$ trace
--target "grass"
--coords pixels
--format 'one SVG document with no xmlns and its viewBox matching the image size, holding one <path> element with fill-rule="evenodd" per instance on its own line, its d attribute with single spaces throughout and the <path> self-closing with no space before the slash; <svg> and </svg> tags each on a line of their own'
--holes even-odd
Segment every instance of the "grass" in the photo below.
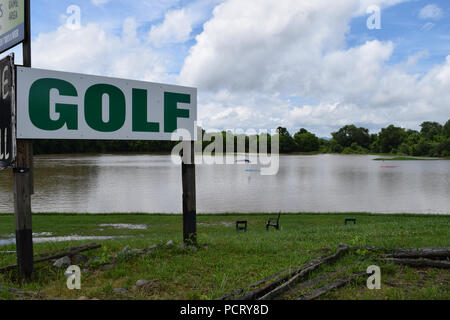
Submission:
<svg viewBox="0 0 450 320">
<path fill-rule="evenodd" d="M 149 254 L 116 261 L 114 268 L 106 271 L 99 265 L 82 276 L 82 289 L 78 291 L 67 290 L 64 271 L 53 268 L 50 263 L 36 264 L 33 282 L 26 284 L 17 283 L 15 272 L 0 275 L 0 286 L 40 292 L 50 296 L 76 300 L 80 296 L 103 299 L 125 299 L 113 293 L 113 289 L 120 287 L 129 290 L 132 294 L 126 299 L 215 299 L 232 290 L 243 287 L 284 269 L 301 264 L 323 254 L 322 248 L 334 248 L 342 242 L 352 246 L 380 246 L 388 248 L 404 247 L 449 246 L 450 216 L 434 215 L 382 215 L 358 213 L 334 214 L 283 214 L 280 220 L 282 231 L 265 230 L 266 220 L 276 214 L 231 214 L 197 215 L 199 250 L 182 250 L 176 246 L 169 248 L 163 245 Z M 33 214 L 33 232 L 52 232 L 54 236 L 75 235 L 119 236 L 129 235 L 133 238 L 98 241 L 104 247 L 85 254 L 107 260 L 128 245 L 134 248 L 146 248 L 153 244 L 165 244 L 169 239 L 181 244 L 182 230 L 182 215 L 109 214 L 105 215 L 65 214 Z M 312 276 L 350 265 L 346 273 L 365 271 L 369 265 L 376 264 L 382 268 L 382 290 L 368 290 L 365 286 L 365 279 L 329 294 L 323 299 L 449 299 L 449 272 L 445 270 L 430 269 L 417 271 L 404 267 L 374 261 L 365 251 L 348 255 L 334 265 L 324 267 Z M 34 248 L 35 254 L 54 252 L 93 241 L 73 241 L 54 243 L 35 243 Z M 0 237 L 14 232 L 14 215 L 0 215 Z M 15 263 L 15 255 L 1 252 L 15 250 L 15 245 L 0 246 L 0 267 Z M 146 224 L 149 229 L 141 230 L 115 229 L 111 227 L 100 227 L 99 224 L 111 224 L 115 223 Z M 235 220 L 248 220 L 248 232 L 237 233 L 234 227 Z M 152 280 L 151 285 L 144 290 L 132 289 L 138 279 Z M 357 224 L 344 226 L 344 217 L 357 217 Z M 0 291 L 0 299 L 12 299 L 11 294 Z M 295 292 L 288 298 L 295 298 Z"/>
</svg>

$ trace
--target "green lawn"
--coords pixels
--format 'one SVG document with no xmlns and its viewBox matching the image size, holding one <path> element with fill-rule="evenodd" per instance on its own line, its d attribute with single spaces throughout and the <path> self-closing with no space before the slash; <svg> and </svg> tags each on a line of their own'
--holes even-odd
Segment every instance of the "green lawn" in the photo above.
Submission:
<svg viewBox="0 0 450 320">
<path fill-rule="evenodd" d="M 297 266 L 324 253 L 323 248 L 335 249 L 341 242 L 353 246 L 377 246 L 389 248 L 450 247 L 450 216 L 428 215 L 378 215 L 357 213 L 335 214 L 282 214 L 280 222 L 282 230 L 265 230 L 266 220 L 276 214 L 243 214 L 199 215 L 197 219 L 199 250 L 184 250 L 175 246 L 171 248 L 162 246 L 148 254 L 125 260 L 116 261 L 113 269 L 105 270 L 100 266 L 90 268 L 89 272 L 82 275 L 82 288 L 79 292 L 67 290 L 64 270 L 57 270 L 48 263 L 37 264 L 33 283 L 21 285 L 15 281 L 16 273 L 0 274 L 0 286 L 18 288 L 31 291 L 40 291 L 50 296 L 76 300 L 80 296 L 103 299 L 124 299 L 113 293 L 113 289 L 120 287 L 130 291 L 129 299 L 215 299 L 234 289 L 238 289 L 291 266 Z M 154 244 L 163 244 L 172 239 L 177 244 L 182 243 L 182 215 L 141 215 L 115 214 L 101 215 L 35 214 L 33 218 L 33 232 L 52 232 L 54 236 L 80 235 L 111 236 L 117 235 L 134 237 L 123 239 L 97 241 L 103 248 L 85 253 L 107 260 L 128 245 L 134 248 L 146 248 Z M 352 252 L 332 266 L 326 266 L 315 272 L 312 276 L 347 266 L 351 266 L 343 273 L 364 272 L 369 265 L 376 264 L 382 268 L 382 290 L 368 290 L 365 286 L 365 279 L 327 295 L 323 299 L 450 299 L 449 285 L 450 275 L 448 270 L 427 269 L 419 270 L 373 261 L 375 257 L 365 252 Z M 35 254 L 59 251 L 71 246 L 94 242 L 90 240 L 52 243 L 38 243 L 34 245 Z M 10 215 L 0 215 L 0 240 L 10 234 L 14 233 L 14 217 Z M 15 245 L 0 246 L 0 267 L 15 263 L 15 255 L 4 251 L 15 251 Z M 149 227 L 145 230 L 116 229 L 98 226 L 106 223 L 144 224 Z M 236 220 L 248 220 L 248 232 L 237 233 L 234 226 Z M 132 289 L 138 279 L 152 280 L 151 286 L 144 290 Z M 344 217 L 357 217 L 357 224 L 344 226 Z M 0 299 L 13 299 L 10 293 L 0 292 Z M 293 291 L 286 298 L 293 299 L 301 293 Z"/>
</svg>

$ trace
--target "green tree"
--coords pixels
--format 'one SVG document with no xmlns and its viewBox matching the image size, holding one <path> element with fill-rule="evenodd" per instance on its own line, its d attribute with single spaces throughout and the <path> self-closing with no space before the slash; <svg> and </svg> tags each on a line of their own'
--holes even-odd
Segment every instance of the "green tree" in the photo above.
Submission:
<svg viewBox="0 0 450 320">
<path fill-rule="evenodd" d="M 335 139 L 332 139 L 330 142 L 330 151 L 334 153 L 340 153 L 344 150 L 343 146 L 338 143 Z"/>
<path fill-rule="evenodd" d="M 322 153 L 327 153 L 331 152 L 330 145 L 330 141 L 329 141 L 325 139 L 321 138 L 319 140 L 319 151 Z"/>
<path fill-rule="evenodd" d="M 442 133 L 444 137 L 449 138 L 450 138 L 450 118 L 443 127 L 443 133 Z"/>
<path fill-rule="evenodd" d="M 431 155 L 431 153 L 432 147 L 433 147 L 431 142 L 423 137 L 421 137 L 418 143 L 412 146 L 412 155 L 415 156 L 426 156 Z"/>
<path fill-rule="evenodd" d="M 277 132 L 279 136 L 279 143 L 280 153 L 291 153 L 295 151 L 296 149 L 296 144 L 294 140 L 286 128 L 282 127 L 278 127 Z"/>
<path fill-rule="evenodd" d="M 371 145 L 377 140 L 378 136 L 377 134 L 370 134 L 370 145 Z"/>
<path fill-rule="evenodd" d="M 320 146 L 319 140 L 317 136 L 309 132 L 305 129 L 301 128 L 294 136 L 295 143 L 297 144 L 297 151 L 304 152 L 309 152 L 318 151 Z"/>
<path fill-rule="evenodd" d="M 433 141 L 434 140 L 436 136 L 440 136 L 443 128 L 442 125 L 436 122 L 432 122 L 426 121 L 428 122 L 423 122 L 421 125 L 421 132 L 420 132 L 422 136 L 423 137 L 431 141 Z"/>
<path fill-rule="evenodd" d="M 375 141 L 371 143 L 370 148 L 369 147 L 370 152 L 374 153 L 378 153 L 380 152 L 380 148 L 379 139 L 377 135 L 377 139 Z"/>
<path fill-rule="evenodd" d="M 386 128 L 383 128 L 378 136 L 378 140 L 380 152 L 385 153 L 391 153 L 394 149 L 398 149 L 399 146 L 403 143 L 407 136 L 406 132 L 403 128 L 399 127 L 395 127 L 394 125 L 391 125 Z"/>
<path fill-rule="evenodd" d="M 399 147 L 398 152 L 403 155 L 410 155 L 411 153 L 410 146 L 406 143 L 402 143 Z"/>
<path fill-rule="evenodd" d="M 407 133 L 406 143 L 410 146 L 411 146 L 418 143 L 421 137 L 421 135 L 418 131 L 412 130 L 407 130 L 406 135 Z"/>
<path fill-rule="evenodd" d="M 447 139 L 439 144 L 437 148 L 437 152 L 438 152 L 440 156 L 446 157 L 450 157 L 450 138 L 447 138 Z"/>
<path fill-rule="evenodd" d="M 333 138 L 335 139 L 338 144 L 345 148 L 347 147 L 351 147 L 352 144 L 355 143 L 364 148 L 369 148 L 371 141 L 371 137 L 368 129 L 362 127 L 358 128 L 354 125 L 346 125 L 338 131 L 332 133 Z"/>
</svg>

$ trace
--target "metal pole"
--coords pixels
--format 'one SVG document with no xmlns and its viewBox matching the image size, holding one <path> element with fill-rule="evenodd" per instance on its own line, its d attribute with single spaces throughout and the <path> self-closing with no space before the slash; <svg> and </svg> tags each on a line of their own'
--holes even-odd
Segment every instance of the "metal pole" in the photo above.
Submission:
<svg viewBox="0 0 450 320">
<path fill-rule="evenodd" d="M 16 246 L 19 277 L 23 280 L 30 281 L 33 271 L 33 252 L 32 229 L 31 196 L 34 192 L 33 183 L 33 153 L 31 140 L 17 140 L 17 150 L 16 165 L 14 171 L 14 191 L 16 234 Z M 31 42 L 30 9 L 30 0 L 25 0 L 25 30 L 23 46 L 23 65 L 26 67 L 31 67 Z M 26 106 L 16 106 L 22 108 Z"/>
</svg>

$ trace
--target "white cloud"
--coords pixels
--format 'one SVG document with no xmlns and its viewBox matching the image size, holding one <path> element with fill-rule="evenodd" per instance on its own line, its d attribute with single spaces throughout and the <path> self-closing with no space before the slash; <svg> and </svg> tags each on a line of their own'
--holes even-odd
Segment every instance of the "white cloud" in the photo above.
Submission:
<svg viewBox="0 0 450 320">
<path fill-rule="evenodd" d="M 122 36 L 117 36 L 103 29 L 98 24 L 89 24 L 78 30 L 71 30 L 63 26 L 52 32 L 39 34 L 32 44 L 33 48 L 33 67 L 63 71 L 83 73 L 151 81 L 168 81 L 169 79 L 166 67 L 169 63 L 163 56 L 154 51 L 145 43 L 136 38 L 136 31 L 137 25 L 133 18 L 124 21 Z"/>
<path fill-rule="evenodd" d="M 152 37 L 162 45 L 165 40 L 163 36 L 170 36 L 170 41 L 183 41 L 188 37 L 192 26 L 206 20 L 214 6 L 224 0 L 195 0 L 187 5 L 184 9 L 170 11 L 169 9 L 179 4 L 180 0 L 139 0 L 131 2 L 127 0 L 116 0 L 114 9 L 107 15 L 98 15 L 94 23 L 83 24 L 79 30 L 70 30 L 65 27 L 67 16 L 61 14 L 60 27 L 53 31 L 40 33 L 33 41 L 33 66 L 38 67 L 66 71 L 86 73 L 143 80 L 172 83 L 176 81 L 174 73 L 179 63 L 179 51 L 151 46 L 148 35 L 144 36 L 136 30 L 147 24 L 166 16 L 165 22 L 153 29 Z M 93 4 L 98 5 L 105 4 L 111 0 L 90 0 Z M 116 14 L 117 10 L 123 14 L 119 18 Z M 134 18 L 123 18 L 124 13 Z M 186 17 L 187 25 L 181 24 Z"/>
<path fill-rule="evenodd" d="M 347 22 L 349 18 L 347 13 L 357 9 L 358 1 L 348 1 L 337 4 L 322 0 L 310 2 L 299 2 L 295 0 L 287 0 L 280 2 L 261 0 L 256 7 L 250 2 L 230 0 L 215 8 L 213 18 L 204 25 L 204 32 L 196 37 L 197 43 L 192 49 L 181 72 L 181 81 L 207 89 L 226 87 L 235 91 L 244 91 L 262 88 L 285 88 L 299 85 L 291 81 L 298 78 L 297 73 L 313 73 L 320 67 L 316 58 L 322 52 L 342 47 L 345 41 L 345 34 L 349 29 Z"/>
<path fill-rule="evenodd" d="M 158 47 L 160 47 L 166 44 L 182 43 L 188 40 L 192 31 L 192 26 L 195 20 L 194 16 L 183 9 L 170 11 L 165 15 L 164 23 L 152 27 L 149 34 L 149 39 L 152 44 Z"/>
<path fill-rule="evenodd" d="M 421 9 L 421 10 L 419 13 L 419 18 L 422 19 L 431 19 L 438 20 L 442 18 L 442 9 L 436 5 L 434 4 L 430 4 Z"/>
<path fill-rule="evenodd" d="M 191 39 L 191 34 L 194 28 L 207 20 L 212 9 L 218 4 L 225 0 L 193 0 L 186 6 L 180 9 L 169 10 L 165 15 L 163 22 L 157 25 L 152 26 L 149 33 L 149 40 L 151 44 L 157 47 L 161 47 L 165 45 L 169 45 L 183 43 Z"/>
<path fill-rule="evenodd" d="M 354 11 L 354 15 L 363 15 L 365 14 L 367 9 L 371 6 L 376 6 L 380 7 L 380 9 L 393 6 L 404 2 L 408 2 L 412 0 L 360 0 L 359 3 L 359 8 L 355 13 Z"/>
<path fill-rule="evenodd" d="M 295 129 L 314 126 L 320 135 L 330 134 L 324 131 L 351 123 L 363 124 L 373 129 L 392 123 L 414 127 L 426 119 L 442 121 L 447 119 L 450 112 L 449 60 L 424 75 L 409 74 L 408 69 L 424 56 L 424 52 L 417 53 L 402 63 L 392 66 L 391 59 L 396 46 L 393 42 L 369 41 L 359 46 L 348 48 L 345 39 L 351 19 L 368 3 L 385 7 L 402 1 L 368 1 L 346 0 L 332 2 L 323 0 L 309 1 L 286 0 L 282 2 L 260 0 L 257 7 L 238 0 L 229 0 L 215 8 L 213 18 L 204 25 L 204 32 L 196 37 L 197 43 L 191 49 L 180 74 L 180 83 L 198 87 L 200 94 L 200 118 L 205 127 L 223 128 L 231 125 L 255 128 L 273 128 L 280 125 Z M 304 104 L 289 101 L 289 96 L 316 102 Z"/>
<path fill-rule="evenodd" d="M 91 0 L 94 5 L 99 6 L 107 3 L 111 1 L 112 0 Z"/>
</svg>

